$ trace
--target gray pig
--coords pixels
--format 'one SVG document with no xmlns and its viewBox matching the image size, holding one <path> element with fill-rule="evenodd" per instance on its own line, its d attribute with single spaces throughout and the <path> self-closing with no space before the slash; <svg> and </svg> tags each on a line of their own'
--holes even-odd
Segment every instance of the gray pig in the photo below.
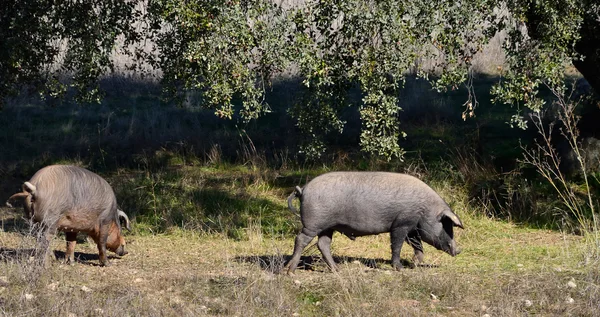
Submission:
<svg viewBox="0 0 600 317">
<path fill-rule="evenodd" d="M 453 256 L 461 253 L 453 238 L 453 226 L 464 228 L 458 217 L 434 190 L 417 178 L 404 174 L 384 172 L 331 172 L 319 176 L 310 181 L 303 189 L 296 187 L 295 191 L 288 197 L 288 206 L 295 212 L 292 201 L 295 197 L 299 197 L 301 202 L 300 214 L 303 227 L 295 240 L 294 252 L 288 264 L 288 273 L 292 275 L 298 264 L 303 250 L 314 237 L 318 236 L 318 247 L 331 270 L 335 272 L 336 268 L 330 249 L 333 232 L 338 231 L 353 240 L 357 237 L 390 232 L 392 256 L 391 263 L 396 270 L 401 269 L 400 254 L 402 244 L 406 240 L 414 249 L 416 259 L 422 262 L 423 252 L 421 240 Z"/>
<path fill-rule="evenodd" d="M 66 262 L 74 263 L 74 249 L 78 232 L 85 232 L 96 242 L 99 252 L 100 265 L 109 265 L 106 253 L 107 248 L 121 256 L 127 254 L 125 250 L 125 241 L 122 235 L 120 219 L 124 219 L 126 228 L 130 231 L 130 224 L 127 215 L 117 208 L 117 203 L 115 195 L 111 187 L 103 178 L 96 174 L 80 167 L 64 165 L 52 165 L 41 169 L 33 175 L 31 179 L 23 184 L 23 191 L 11 196 L 6 204 L 11 207 L 11 202 L 19 200 L 23 201 L 25 215 L 36 223 L 40 224 L 42 231 L 38 237 L 38 259 L 45 263 L 50 240 L 57 230 L 65 231 L 67 243 Z"/>
</svg>

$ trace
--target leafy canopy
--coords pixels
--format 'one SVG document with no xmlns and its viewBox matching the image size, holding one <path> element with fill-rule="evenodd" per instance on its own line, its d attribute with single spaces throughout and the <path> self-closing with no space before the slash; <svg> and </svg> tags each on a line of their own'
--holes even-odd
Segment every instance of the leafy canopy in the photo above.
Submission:
<svg viewBox="0 0 600 317">
<path fill-rule="evenodd" d="M 494 35 L 504 31 L 507 66 L 502 71 L 502 79 L 493 89 L 495 100 L 515 106 L 519 111 L 513 118 L 513 123 L 524 126 L 521 114 L 524 109 L 539 110 L 545 103 L 539 96 L 540 88 L 546 86 L 556 91 L 564 91 L 565 66 L 573 63 L 597 90 L 600 85 L 600 5 L 592 0 L 466 0 L 378 1 L 336 0 L 285 2 L 269 0 L 227 0 L 83 1 L 12 1 L 0 15 L 0 99 L 27 87 L 51 97 L 61 97 L 69 86 L 75 87 L 81 102 L 97 101 L 100 97 L 96 80 L 114 67 L 111 55 L 118 49 L 134 58 L 133 69 L 145 62 L 161 72 L 165 95 L 183 101 L 190 91 L 201 94 L 199 105 L 213 110 L 222 118 L 254 119 L 270 110 L 264 96 L 275 77 L 290 71 L 302 80 L 304 91 L 289 110 L 301 132 L 307 137 L 301 149 L 309 156 L 319 156 L 326 148 L 325 135 L 344 130 L 343 110 L 351 106 L 358 107 L 362 124 L 360 145 L 365 152 L 388 158 L 402 158 L 403 152 L 398 142 L 404 136 L 399 121 L 399 93 L 407 75 L 414 74 L 429 79 L 438 90 L 454 89 L 467 82 L 472 74 L 472 59 Z M 361 97 L 357 105 L 349 97 L 350 89 L 360 89 Z M 464 116 L 472 114 L 477 102 L 468 99 Z"/>
</svg>

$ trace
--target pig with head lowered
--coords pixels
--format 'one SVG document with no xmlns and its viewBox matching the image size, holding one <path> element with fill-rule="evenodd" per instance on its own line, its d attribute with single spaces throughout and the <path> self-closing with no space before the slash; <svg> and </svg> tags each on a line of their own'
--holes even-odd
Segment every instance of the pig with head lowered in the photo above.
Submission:
<svg viewBox="0 0 600 317">
<path fill-rule="evenodd" d="M 454 241 L 453 226 L 463 228 L 462 222 L 446 203 L 434 190 L 417 178 L 404 174 L 385 172 L 331 172 L 319 176 L 310 181 L 304 188 L 297 187 L 288 199 L 288 205 L 293 212 L 292 200 L 298 196 L 301 203 L 300 214 L 303 227 L 295 240 L 294 252 L 288 264 L 288 273 L 292 274 L 299 263 L 302 251 L 314 237 L 318 236 L 317 245 L 330 269 L 335 272 L 336 268 L 330 249 L 333 232 L 338 231 L 353 240 L 357 237 L 389 232 L 391 240 L 392 266 L 396 269 L 401 269 L 400 254 L 402 245 L 405 240 L 414 248 L 415 259 L 422 262 L 423 258 L 422 240 L 454 257 L 461 252 Z"/>
<path fill-rule="evenodd" d="M 123 211 L 118 209 L 115 195 L 111 187 L 103 178 L 96 174 L 80 167 L 64 165 L 53 165 L 43 168 L 35 173 L 31 179 L 23 184 L 22 192 L 12 195 L 7 202 L 8 207 L 14 202 L 20 200 L 24 206 L 25 216 L 41 226 L 42 230 L 38 238 L 39 259 L 45 262 L 49 247 L 50 240 L 57 230 L 65 232 L 67 242 L 66 261 L 74 264 L 74 250 L 78 231 L 86 233 L 96 242 L 98 247 L 100 264 L 104 266 L 109 264 L 106 252 L 107 248 L 120 256 L 127 254 L 125 250 L 125 241 L 122 235 L 121 220 L 125 222 L 125 227 L 130 231 L 130 225 L 128 217 Z"/>
</svg>

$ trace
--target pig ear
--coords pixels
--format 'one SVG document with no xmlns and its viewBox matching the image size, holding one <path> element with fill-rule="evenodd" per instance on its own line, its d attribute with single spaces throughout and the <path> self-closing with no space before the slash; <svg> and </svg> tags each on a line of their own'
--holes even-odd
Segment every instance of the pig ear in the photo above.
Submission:
<svg viewBox="0 0 600 317">
<path fill-rule="evenodd" d="M 30 193 L 31 195 L 35 195 L 36 190 L 36 186 L 35 186 L 29 182 L 24 182 L 23 186 L 23 191 L 26 192 Z"/>
<path fill-rule="evenodd" d="M 464 229 L 463 225 L 458 216 L 449 209 L 447 209 L 440 213 L 439 218 L 441 221 L 441 218 L 445 217 L 449 218 L 452 222 L 454 226 L 461 227 L 459 228 Z"/>
</svg>

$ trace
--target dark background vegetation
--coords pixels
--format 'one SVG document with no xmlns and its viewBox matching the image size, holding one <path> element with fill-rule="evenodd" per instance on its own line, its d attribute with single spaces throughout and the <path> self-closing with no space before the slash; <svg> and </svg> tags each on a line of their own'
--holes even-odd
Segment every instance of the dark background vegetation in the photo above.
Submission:
<svg viewBox="0 0 600 317">
<path fill-rule="evenodd" d="M 55 3 L 43 1 L 34 3 L 14 2 L 0 17 L 4 44 L 0 50 L 0 96 L 3 107 L 0 113 L 0 190 L 8 197 L 38 169 L 49 164 L 66 163 L 81 165 L 105 176 L 115 188 L 120 203 L 143 229 L 164 231 L 173 226 L 236 232 L 258 220 L 265 231 L 292 233 L 294 217 L 286 212 L 282 196 L 316 175 L 329 170 L 385 170 L 412 173 L 430 183 L 448 181 L 461 189 L 481 214 L 534 226 L 571 229 L 582 225 L 551 185 L 538 175 L 539 167 L 523 163 L 523 154 L 545 137 L 551 138 L 550 148 L 555 148 L 567 179 L 564 185 L 577 204 L 598 190 L 597 99 L 578 99 L 597 85 L 593 52 L 598 5 L 592 2 L 546 2 L 470 0 L 464 3 L 410 2 L 399 6 L 392 2 L 216 1 L 185 2 L 166 0 L 149 2 Z M 572 148 L 561 133 L 557 99 L 578 104 L 574 114 L 582 116 L 577 134 L 589 160 L 589 177 L 582 175 Z M 542 113 L 543 128 L 556 127 L 547 136 L 533 128 L 531 115 Z M 592 213 L 595 202 L 591 200 L 583 212 Z M 577 78 L 582 84 L 568 87 Z"/>
<path fill-rule="evenodd" d="M 302 185 L 316 175 L 329 170 L 386 170 L 411 173 L 430 182 L 449 180 L 467 193 L 472 204 L 488 216 L 537 227 L 557 228 L 564 225 L 563 215 L 549 210 L 561 207 L 553 192 L 532 167 L 519 163 L 523 151 L 536 137 L 537 131 L 511 128 L 507 122 L 511 108 L 489 102 L 489 88 L 498 78 L 480 74 L 475 84 L 480 103 L 475 117 L 461 120 L 462 104 L 467 92 L 464 88 L 442 94 L 433 90 L 427 81 L 411 78 L 401 92 L 401 126 L 408 136 L 400 144 L 406 151 L 404 161 L 376 159 L 359 150 L 360 123 L 357 107 L 348 108 L 342 115 L 348 123 L 342 134 L 328 136 L 329 150 L 319 159 L 309 159 L 299 151 L 300 136 L 294 123 L 287 113 L 290 103 L 305 89 L 296 78 L 279 79 L 267 95 L 271 109 L 270 113 L 248 123 L 238 119 L 229 120 L 217 118 L 212 111 L 193 106 L 193 95 L 188 96 L 192 102 L 176 104 L 163 101 L 159 84 L 116 76 L 105 78 L 100 85 L 107 93 L 101 104 L 80 104 L 67 101 L 51 104 L 25 94 L 9 101 L 0 116 L 0 174 L 0 189 L 7 197 L 20 189 L 20 185 L 42 167 L 51 164 L 79 164 L 106 177 L 115 188 L 119 203 L 138 222 L 140 230 L 164 231 L 173 226 L 203 230 L 223 230 L 234 234 L 259 219 L 264 232 L 292 234 L 295 229 L 295 218 L 287 211 L 283 200 L 277 205 L 243 187 L 263 182 L 284 196 L 296 185 Z"/>
</svg>

